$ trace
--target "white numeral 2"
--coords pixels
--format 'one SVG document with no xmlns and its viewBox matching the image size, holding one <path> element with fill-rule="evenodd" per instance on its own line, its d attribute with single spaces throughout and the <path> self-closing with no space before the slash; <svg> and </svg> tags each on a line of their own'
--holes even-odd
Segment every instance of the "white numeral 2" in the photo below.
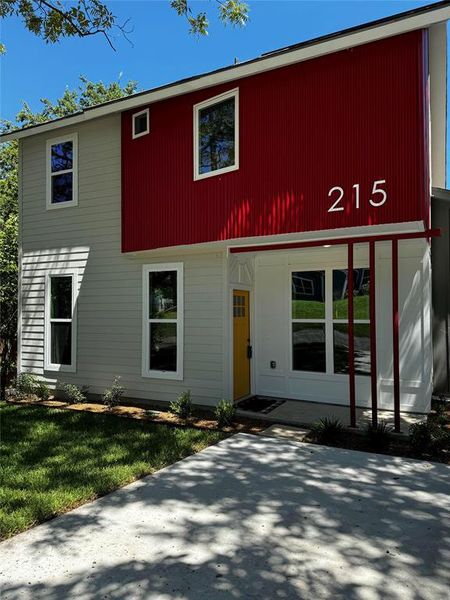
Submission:
<svg viewBox="0 0 450 600">
<path fill-rule="evenodd" d="M 337 206 L 342 199 L 344 195 L 344 191 L 342 187 L 337 186 L 332 188 L 331 188 L 328 194 L 329 198 L 336 190 L 338 193 L 338 197 L 334 204 L 329 208 L 328 212 L 334 212 L 343 211 L 345 207 L 341 206 Z"/>
</svg>

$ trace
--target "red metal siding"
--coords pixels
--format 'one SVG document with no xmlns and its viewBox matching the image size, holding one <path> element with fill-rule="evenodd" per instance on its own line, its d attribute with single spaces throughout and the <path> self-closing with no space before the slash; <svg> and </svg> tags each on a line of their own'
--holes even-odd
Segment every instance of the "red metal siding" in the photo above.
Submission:
<svg viewBox="0 0 450 600">
<path fill-rule="evenodd" d="M 426 79 L 424 63 L 425 32 L 417 31 L 257 75 L 153 104 L 150 108 L 151 133 L 133 141 L 131 133 L 131 112 L 122 114 L 122 243 L 124 252 L 245 237 L 427 219 L 429 212 Z M 240 148 L 240 167 L 237 171 L 197 181 L 193 181 L 193 104 L 239 86 Z M 386 180 L 387 202 L 376 209 L 368 201 L 374 180 Z M 341 186 L 346 192 L 343 212 L 328 212 L 331 203 L 328 193 L 333 186 Z M 360 209 L 355 208 L 353 184 L 360 184 Z"/>
</svg>

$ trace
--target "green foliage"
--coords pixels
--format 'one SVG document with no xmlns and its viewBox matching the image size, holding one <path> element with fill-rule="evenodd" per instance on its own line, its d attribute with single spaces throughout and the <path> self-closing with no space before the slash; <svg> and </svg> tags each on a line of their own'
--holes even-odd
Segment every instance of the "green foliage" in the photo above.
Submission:
<svg viewBox="0 0 450 600">
<path fill-rule="evenodd" d="M 110 410 L 116 406 L 120 404 L 121 399 L 123 396 L 125 391 L 123 387 L 120 383 L 120 376 L 115 376 L 111 387 L 106 389 L 104 393 L 102 398 L 103 402 Z"/>
<path fill-rule="evenodd" d="M 169 407 L 169 411 L 183 419 L 187 419 L 192 413 L 192 398 L 191 391 L 189 390 L 184 392 L 174 401 L 170 402 Z"/>
<path fill-rule="evenodd" d="M 367 428 L 366 433 L 370 443 L 373 448 L 381 450 L 386 449 L 389 445 L 391 437 L 392 429 L 387 423 L 383 422 L 379 422 L 376 426 L 369 424 Z"/>
<path fill-rule="evenodd" d="M 223 439 L 224 435 L 218 432 L 173 427 L 131 419 L 121 419 L 110 415 L 55 409 L 39 406 L 17 406 L 0 403 L 2 430 L 0 441 L 0 483 L 2 506 L 0 513 L 0 538 L 8 537 L 129 483 L 135 479 L 151 473 L 203 449 L 207 446 Z"/>
<path fill-rule="evenodd" d="M 409 433 L 411 446 L 414 451 L 419 454 L 427 453 L 432 454 L 438 454 L 443 451 L 448 453 L 450 450 L 450 431 L 444 426 L 438 425 L 440 424 L 429 419 L 427 422 L 416 423 L 410 426 Z"/>
<path fill-rule="evenodd" d="M 223 24 L 242 27 L 246 25 L 249 19 L 249 7 L 247 3 L 236 0 L 217 0 L 219 17 Z M 208 35 L 209 22 L 205 12 L 193 13 L 191 6 L 192 2 L 185 0 L 171 0 L 170 5 L 176 11 L 178 15 L 186 18 L 189 25 L 189 33 L 196 35 Z"/>
<path fill-rule="evenodd" d="M 65 398 L 68 403 L 82 403 L 86 401 L 86 397 L 89 387 L 90 386 L 84 386 L 80 387 L 74 384 L 65 383 L 61 385 L 60 389 L 64 394 Z"/>
<path fill-rule="evenodd" d="M 51 394 L 51 391 L 49 387 L 45 382 L 39 381 L 36 388 L 35 393 L 37 397 L 44 401 L 49 399 Z"/>
<path fill-rule="evenodd" d="M 14 141 L 0 144 L 0 365 L 1 398 L 4 397 L 5 390 L 14 376 L 16 355 L 18 271 L 18 142 Z M 107 85 L 102 82 L 94 83 L 89 81 L 84 77 L 80 77 L 80 84 L 76 90 L 66 90 L 60 99 L 53 102 L 45 98 L 41 100 L 42 106 L 41 111 L 33 112 L 27 103 L 23 104 L 17 115 L 14 123 L 3 121 L 1 127 L 2 132 L 11 131 L 18 128 L 42 123 L 53 119 L 67 116 L 87 107 L 133 94 L 138 86 L 132 81 L 122 86 L 117 81 Z"/>
<path fill-rule="evenodd" d="M 321 418 L 318 422 L 314 424 L 311 430 L 312 435 L 315 440 L 319 442 L 327 443 L 331 443 L 337 441 L 341 435 L 343 431 L 343 425 L 338 419 L 334 418 Z"/>
<path fill-rule="evenodd" d="M 218 404 L 215 409 L 215 415 L 219 427 L 230 426 L 233 422 L 235 414 L 235 406 L 233 402 L 222 399 Z"/>
</svg>

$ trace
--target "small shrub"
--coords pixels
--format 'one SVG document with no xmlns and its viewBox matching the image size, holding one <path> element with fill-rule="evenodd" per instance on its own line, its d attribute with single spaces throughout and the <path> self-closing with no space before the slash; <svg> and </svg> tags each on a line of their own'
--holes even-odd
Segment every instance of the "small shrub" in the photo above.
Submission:
<svg viewBox="0 0 450 600">
<path fill-rule="evenodd" d="M 431 429 L 427 422 L 421 422 L 412 424 L 409 429 L 410 443 L 413 450 L 419 453 L 425 452 L 431 449 L 433 441 Z"/>
<path fill-rule="evenodd" d="M 120 376 L 115 376 L 111 387 L 106 389 L 104 393 L 102 398 L 104 403 L 110 410 L 116 406 L 120 404 L 120 401 L 123 396 L 125 391 L 123 387 L 120 383 Z"/>
<path fill-rule="evenodd" d="M 387 423 L 383 422 L 379 422 L 376 426 L 369 424 L 366 431 L 367 436 L 372 447 L 378 449 L 385 449 L 389 446 L 390 438 L 390 434 L 392 433 L 392 429 Z"/>
<path fill-rule="evenodd" d="M 191 391 L 189 390 L 184 392 L 174 401 L 170 402 L 169 407 L 169 411 L 183 419 L 187 419 L 192 413 L 192 398 Z"/>
<path fill-rule="evenodd" d="M 51 392 L 49 387 L 45 382 L 39 381 L 37 384 L 35 391 L 36 396 L 37 396 L 42 400 L 47 400 L 50 398 Z"/>
<path fill-rule="evenodd" d="M 19 373 L 13 385 L 13 387 L 16 391 L 19 396 L 24 397 L 31 395 L 35 395 L 39 385 L 39 380 L 35 375 L 28 373 Z"/>
<path fill-rule="evenodd" d="M 342 433 L 343 429 L 343 425 L 338 419 L 334 418 L 323 418 L 313 425 L 311 432 L 313 437 L 316 441 L 328 443 L 329 442 L 334 442 L 339 438 Z"/>
<path fill-rule="evenodd" d="M 233 422 L 235 414 L 235 406 L 233 402 L 222 399 L 218 404 L 215 409 L 215 415 L 219 427 L 230 426 Z"/>
<path fill-rule="evenodd" d="M 84 386 L 80 387 L 74 384 L 64 383 L 60 388 L 64 395 L 67 402 L 72 404 L 81 403 L 85 402 L 89 386 Z"/>
</svg>

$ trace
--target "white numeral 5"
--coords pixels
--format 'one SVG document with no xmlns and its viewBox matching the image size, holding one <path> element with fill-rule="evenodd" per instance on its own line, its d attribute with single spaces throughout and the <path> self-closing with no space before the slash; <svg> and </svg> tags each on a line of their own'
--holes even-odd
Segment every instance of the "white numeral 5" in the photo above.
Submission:
<svg viewBox="0 0 450 600">
<path fill-rule="evenodd" d="M 383 189 L 379 187 L 381 185 L 386 183 L 386 180 L 378 180 L 373 182 L 372 195 L 373 197 L 376 193 L 381 195 L 381 199 L 377 201 L 376 201 L 372 198 L 369 199 L 370 204 L 375 207 L 377 207 L 381 206 L 386 202 L 387 198 L 387 192 Z"/>
</svg>

